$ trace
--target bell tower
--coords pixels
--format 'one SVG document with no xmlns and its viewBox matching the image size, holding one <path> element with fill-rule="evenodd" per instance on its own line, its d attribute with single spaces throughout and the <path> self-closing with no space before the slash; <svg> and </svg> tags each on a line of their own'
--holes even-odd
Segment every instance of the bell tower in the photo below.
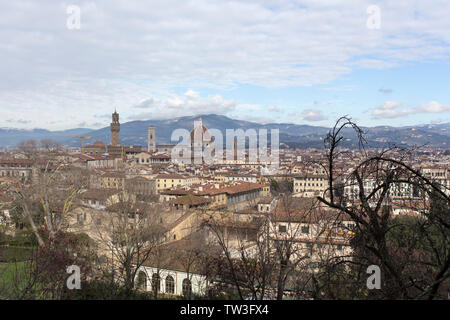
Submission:
<svg viewBox="0 0 450 320">
<path fill-rule="evenodd" d="M 110 125 L 111 134 L 112 138 L 112 146 L 119 146 L 119 134 L 120 130 L 119 115 L 116 111 L 112 114 L 112 121 Z"/>
<path fill-rule="evenodd" d="M 148 152 L 155 152 L 156 150 L 156 128 L 153 126 L 149 126 L 148 129 Z"/>
</svg>

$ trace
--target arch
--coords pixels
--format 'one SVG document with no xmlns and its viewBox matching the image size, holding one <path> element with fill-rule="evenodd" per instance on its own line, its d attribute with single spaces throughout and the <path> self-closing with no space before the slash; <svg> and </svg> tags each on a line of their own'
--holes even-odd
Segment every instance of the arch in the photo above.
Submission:
<svg viewBox="0 0 450 320">
<path fill-rule="evenodd" d="M 155 273 L 152 276 L 152 290 L 158 292 L 160 291 L 160 278 L 159 274 Z"/>
<path fill-rule="evenodd" d="M 137 288 L 146 290 L 147 288 L 147 274 L 143 271 L 142 270 L 138 272 L 137 283 Z"/>
<path fill-rule="evenodd" d="M 174 278 L 172 276 L 168 275 L 166 278 L 165 283 L 165 289 L 166 293 L 173 294 L 175 293 L 175 285 Z"/>
<path fill-rule="evenodd" d="M 191 296 L 192 292 L 192 284 L 190 280 L 186 278 L 185 278 L 182 283 L 182 292 L 184 296 L 189 297 Z"/>
</svg>

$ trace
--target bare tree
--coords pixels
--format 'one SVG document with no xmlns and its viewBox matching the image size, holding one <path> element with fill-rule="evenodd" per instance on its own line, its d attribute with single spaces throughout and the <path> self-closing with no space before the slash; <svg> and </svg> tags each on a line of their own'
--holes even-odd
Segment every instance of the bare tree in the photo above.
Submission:
<svg viewBox="0 0 450 320">
<path fill-rule="evenodd" d="M 137 203 L 124 193 L 119 194 L 118 202 L 109 208 L 110 214 L 105 217 L 104 221 L 100 221 L 98 225 L 98 236 L 103 246 L 111 253 L 113 259 L 112 264 L 113 269 L 118 276 L 117 281 L 123 284 L 126 290 L 130 291 L 135 288 L 135 280 L 137 272 L 144 262 L 148 260 L 157 247 L 164 239 L 165 231 L 159 211 L 143 203 Z"/>
<path fill-rule="evenodd" d="M 65 169 L 62 164 L 57 165 L 47 162 L 44 168 L 40 169 L 37 173 L 37 179 L 30 184 L 23 182 L 19 182 L 13 190 L 20 204 L 23 217 L 30 225 L 37 239 L 39 246 L 43 247 L 46 242 L 42 232 L 46 232 L 49 242 L 52 243 L 60 232 L 66 227 L 67 218 L 70 211 L 74 209 L 77 205 L 76 200 L 80 192 L 87 184 L 85 177 L 79 169 Z M 40 206 L 36 206 L 37 202 Z"/>
<path fill-rule="evenodd" d="M 30 139 L 28 140 L 22 141 L 17 144 L 16 148 L 18 152 L 22 153 L 29 159 L 35 159 L 37 156 L 39 152 L 37 140 Z"/>
<path fill-rule="evenodd" d="M 349 263 L 355 266 L 352 270 L 358 274 L 354 278 L 360 280 L 368 265 L 378 265 L 381 269 L 384 285 L 381 290 L 371 291 L 369 297 L 400 299 L 424 298 L 431 299 L 437 298 L 439 290 L 448 280 L 450 263 L 449 242 L 449 198 L 444 191 L 409 163 L 410 150 L 394 147 L 377 152 L 367 152 L 363 131 L 348 117 L 341 117 L 325 139 L 327 154 L 327 160 L 323 167 L 327 167 L 328 183 L 327 195 L 317 197 L 320 202 L 349 216 L 354 221 L 356 234 L 352 241 L 354 255 Z M 350 127 L 358 138 L 360 149 L 356 158 L 360 159 L 347 175 L 338 169 L 337 163 L 339 158 L 341 144 Z M 419 212 L 407 241 L 402 241 L 395 235 L 406 225 L 398 219 L 392 219 L 393 204 L 402 207 L 405 212 Z M 393 195 L 400 186 L 406 188 L 406 194 L 398 204 Z M 439 198 L 441 205 L 433 210 L 429 207 L 432 196 Z M 337 181 L 343 184 L 343 188 L 355 192 L 338 193 L 336 187 Z"/>
<path fill-rule="evenodd" d="M 50 152 L 61 151 L 62 149 L 62 145 L 58 142 L 54 140 L 50 139 L 43 139 L 41 140 L 40 141 L 40 145 L 45 151 Z"/>
<path fill-rule="evenodd" d="M 314 201 L 310 201 L 308 205 L 300 210 L 294 208 L 291 195 L 284 195 L 279 198 L 278 209 L 276 213 L 264 213 L 254 214 L 260 219 L 244 222 L 234 220 L 227 212 L 216 213 L 210 216 L 205 225 L 212 233 L 216 242 L 222 253 L 217 259 L 220 266 L 214 276 L 221 276 L 235 287 L 240 299 L 245 299 L 247 292 L 252 299 L 263 299 L 270 295 L 279 299 L 283 298 L 288 280 L 298 274 L 300 270 L 306 266 L 310 256 L 309 249 L 305 250 L 299 243 L 302 237 L 302 223 L 312 224 L 312 213 L 315 208 Z"/>
</svg>

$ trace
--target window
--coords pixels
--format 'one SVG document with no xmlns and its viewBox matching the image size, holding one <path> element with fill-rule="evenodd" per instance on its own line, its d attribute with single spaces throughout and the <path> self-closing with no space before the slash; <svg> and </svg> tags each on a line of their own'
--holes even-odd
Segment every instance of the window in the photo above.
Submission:
<svg viewBox="0 0 450 320">
<path fill-rule="evenodd" d="M 337 245 L 337 250 L 340 251 L 344 248 L 343 247 L 342 245 Z"/>
<path fill-rule="evenodd" d="M 189 297 L 191 296 L 192 292 L 192 285 L 190 280 L 186 278 L 185 278 L 182 283 L 182 292 L 184 296 Z"/>
<path fill-rule="evenodd" d="M 301 228 L 301 232 L 304 233 L 309 233 L 309 226 L 302 226 Z"/>
<path fill-rule="evenodd" d="M 286 230 L 287 230 L 285 225 L 279 225 L 279 232 L 286 232 Z"/>
<path fill-rule="evenodd" d="M 146 290 L 147 286 L 147 276 L 145 272 L 143 271 L 139 271 L 137 279 L 137 287 L 140 289 Z"/>
<path fill-rule="evenodd" d="M 310 243 L 306 243 L 306 248 L 311 248 L 312 246 L 312 244 Z"/>
<path fill-rule="evenodd" d="M 174 282 L 174 278 L 170 275 L 166 277 L 165 283 L 166 293 L 174 294 L 174 289 L 175 287 Z"/>
<path fill-rule="evenodd" d="M 83 225 L 85 220 L 85 215 L 84 213 L 80 213 L 77 218 L 78 222 L 79 225 Z"/>
<path fill-rule="evenodd" d="M 157 292 L 160 291 L 160 276 L 158 274 L 154 273 L 152 276 L 152 290 Z"/>
</svg>

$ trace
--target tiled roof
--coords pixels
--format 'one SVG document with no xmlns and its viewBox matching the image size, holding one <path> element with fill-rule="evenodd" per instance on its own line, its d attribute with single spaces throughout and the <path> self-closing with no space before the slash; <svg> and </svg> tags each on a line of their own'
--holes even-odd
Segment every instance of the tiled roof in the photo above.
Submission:
<svg viewBox="0 0 450 320">
<path fill-rule="evenodd" d="M 186 195 L 178 197 L 169 201 L 170 204 L 174 204 L 191 205 L 195 205 L 206 204 L 212 202 L 212 201 L 213 200 L 202 197 L 193 195 L 194 194 L 186 194 Z"/>
<path fill-rule="evenodd" d="M 80 197 L 82 199 L 100 200 L 104 200 L 103 201 L 107 199 L 114 194 L 118 193 L 119 191 L 115 189 L 88 189 L 88 190 L 82 193 Z"/>
</svg>

